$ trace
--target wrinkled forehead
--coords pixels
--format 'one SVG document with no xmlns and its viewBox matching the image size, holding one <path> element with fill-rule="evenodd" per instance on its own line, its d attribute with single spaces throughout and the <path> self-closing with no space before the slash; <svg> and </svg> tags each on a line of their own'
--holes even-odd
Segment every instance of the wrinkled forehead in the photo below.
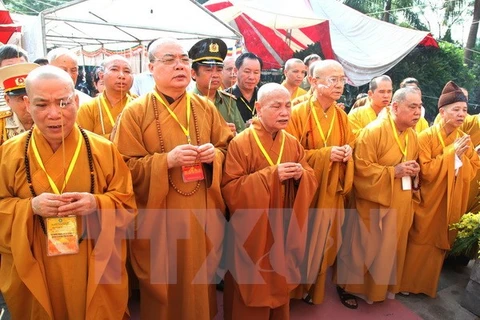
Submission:
<svg viewBox="0 0 480 320">
<path fill-rule="evenodd" d="M 160 57 L 168 54 L 169 55 L 184 55 L 188 56 L 188 52 L 180 43 L 172 42 L 165 42 L 167 43 L 162 43 L 157 46 L 155 52 L 155 56 Z"/>
</svg>

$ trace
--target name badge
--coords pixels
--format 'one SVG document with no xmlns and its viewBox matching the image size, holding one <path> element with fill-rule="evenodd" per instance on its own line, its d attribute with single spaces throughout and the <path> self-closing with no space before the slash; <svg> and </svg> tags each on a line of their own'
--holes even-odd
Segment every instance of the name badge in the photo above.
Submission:
<svg viewBox="0 0 480 320">
<path fill-rule="evenodd" d="M 79 252 L 77 225 L 76 216 L 70 217 L 58 217 L 46 218 L 47 236 L 47 256 L 54 256 L 70 254 L 75 254 Z"/>
<path fill-rule="evenodd" d="M 402 190 L 406 191 L 407 190 L 411 190 L 412 188 L 412 180 L 410 176 L 405 176 L 403 177 L 402 178 Z"/>
<path fill-rule="evenodd" d="M 200 163 L 189 166 L 182 166 L 182 177 L 184 182 L 190 182 L 202 180 L 204 179 L 203 167 Z"/>
</svg>

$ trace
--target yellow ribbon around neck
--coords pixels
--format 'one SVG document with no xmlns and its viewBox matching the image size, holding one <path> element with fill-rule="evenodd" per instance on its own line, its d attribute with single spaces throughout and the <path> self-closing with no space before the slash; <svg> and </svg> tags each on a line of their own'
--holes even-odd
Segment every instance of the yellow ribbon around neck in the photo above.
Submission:
<svg viewBox="0 0 480 320">
<path fill-rule="evenodd" d="M 254 106 L 253 109 L 252 109 L 243 97 L 240 97 L 240 98 L 244 103 L 246 106 L 250 111 L 253 117 L 253 114 L 254 116 L 256 110 Z"/>
<path fill-rule="evenodd" d="M 164 105 L 169 113 L 175 121 L 179 124 L 187 139 L 188 144 L 191 144 L 190 132 L 189 127 L 191 111 L 190 95 L 186 92 L 187 107 L 186 124 L 187 128 L 183 126 L 178 119 L 177 115 L 173 112 L 161 97 L 156 91 L 153 91 L 154 96 L 156 97 L 158 101 Z"/>
<path fill-rule="evenodd" d="M 405 148 L 402 148 L 397 131 L 396 126 L 391 116 L 389 116 L 390 121 L 395 139 L 400 150 L 403 155 L 403 160 L 401 161 L 406 161 L 407 157 L 408 139 L 408 134 L 406 134 L 405 141 Z"/>
<path fill-rule="evenodd" d="M 446 146 L 441 134 L 441 129 L 443 128 L 439 127 L 437 131 L 437 135 L 441 144 L 444 149 Z M 460 137 L 459 136 L 459 132 L 457 130 L 456 134 L 456 138 Z"/>
<path fill-rule="evenodd" d="M 81 137 L 78 137 L 78 140 L 74 155 L 68 167 L 67 173 L 61 189 L 60 191 L 51 177 L 46 170 L 40 155 L 35 141 L 34 134 L 32 134 L 31 141 L 32 145 L 32 149 L 34 153 L 36 160 L 39 164 L 41 168 L 46 175 L 51 188 L 55 194 L 62 194 L 70 178 L 79 156 L 79 154 L 81 147 L 82 141 Z"/>
<path fill-rule="evenodd" d="M 334 109 L 334 111 L 332 119 L 327 134 L 326 138 L 325 135 L 320 124 L 314 105 L 313 100 L 310 100 L 310 107 L 312 111 L 316 125 L 318 129 L 322 139 L 324 143 L 324 147 L 327 147 L 327 141 L 329 138 L 331 134 L 333 129 L 336 116 L 336 113 Z"/>
<path fill-rule="evenodd" d="M 115 125 L 115 120 L 112 115 L 110 109 L 107 104 L 107 101 L 105 97 L 105 93 L 102 93 L 100 97 L 101 102 L 104 109 L 108 117 L 112 127 Z M 127 94 L 127 100 L 126 104 L 128 104 L 131 100 L 131 96 Z M 123 99 L 122 97 L 122 99 L 121 102 Z"/>
<path fill-rule="evenodd" d="M 262 153 L 266 159 L 270 166 L 276 165 L 275 164 L 271 158 L 262 144 L 255 130 L 252 125 L 251 129 L 256 142 Z M 285 141 L 285 134 L 282 129 L 281 134 L 282 132 L 282 139 L 281 146 L 278 158 L 276 164 L 277 165 L 281 163 L 281 159 L 283 154 Z"/>
</svg>

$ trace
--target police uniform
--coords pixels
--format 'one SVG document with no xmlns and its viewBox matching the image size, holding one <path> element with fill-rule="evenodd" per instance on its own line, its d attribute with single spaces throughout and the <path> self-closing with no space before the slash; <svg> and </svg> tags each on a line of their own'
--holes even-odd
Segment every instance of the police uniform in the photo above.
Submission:
<svg viewBox="0 0 480 320">
<path fill-rule="evenodd" d="M 3 89 L 6 95 L 12 96 L 21 95 L 26 95 L 25 86 L 25 79 L 30 71 L 31 71 L 40 65 L 33 63 L 21 63 L 7 66 L 0 68 L 0 85 Z M 15 113 L 11 109 L 8 105 L 0 108 L 0 146 L 7 140 L 25 131 L 25 129 Z"/>
<path fill-rule="evenodd" d="M 227 53 L 227 46 L 222 40 L 214 38 L 208 38 L 200 41 L 193 45 L 189 52 L 189 56 L 192 60 L 192 66 L 196 64 L 204 66 L 223 66 L 223 61 Z M 218 89 L 215 94 L 215 98 L 213 102 L 224 119 L 228 123 L 234 123 L 236 127 L 237 132 L 242 132 L 245 128 L 245 124 L 237 107 L 236 98 L 235 96 L 227 92 Z M 203 97 L 203 94 L 198 89 L 196 86 L 190 91 Z"/>
</svg>

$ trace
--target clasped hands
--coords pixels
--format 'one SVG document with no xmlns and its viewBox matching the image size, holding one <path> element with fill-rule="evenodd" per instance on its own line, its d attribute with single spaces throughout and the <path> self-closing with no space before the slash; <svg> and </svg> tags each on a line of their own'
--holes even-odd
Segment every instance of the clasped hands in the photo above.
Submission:
<svg viewBox="0 0 480 320">
<path fill-rule="evenodd" d="M 198 146 L 196 146 L 189 144 L 178 145 L 167 154 L 167 163 L 169 169 L 175 167 L 185 166 L 189 166 L 193 165 L 197 163 L 212 163 L 215 157 L 215 148 L 212 143 L 208 143 Z"/>
<path fill-rule="evenodd" d="M 32 209 L 34 214 L 44 217 L 64 216 L 75 215 L 87 215 L 93 213 L 97 208 L 96 198 L 92 194 L 85 192 L 67 192 L 60 195 L 49 193 L 43 193 L 35 197 L 31 201 Z"/>
<path fill-rule="evenodd" d="M 298 181 L 301 177 L 303 173 L 303 168 L 301 164 L 299 163 L 290 162 L 287 162 L 279 164 L 278 165 L 277 169 L 280 182 L 282 182 L 291 178 L 293 178 Z"/>
<path fill-rule="evenodd" d="M 347 144 L 343 146 L 333 146 L 331 150 L 330 160 L 333 162 L 345 162 L 349 161 L 352 157 L 353 148 L 349 147 L 351 146 Z"/>
<path fill-rule="evenodd" d="M 405 176 L 409 176 L 413 177 L 417 175 L 420 171 L 420 165 L 414 160 L 410 160 L 397 164 L 394 168 L 395 178 L 401 178 Z"/>
</svg>

